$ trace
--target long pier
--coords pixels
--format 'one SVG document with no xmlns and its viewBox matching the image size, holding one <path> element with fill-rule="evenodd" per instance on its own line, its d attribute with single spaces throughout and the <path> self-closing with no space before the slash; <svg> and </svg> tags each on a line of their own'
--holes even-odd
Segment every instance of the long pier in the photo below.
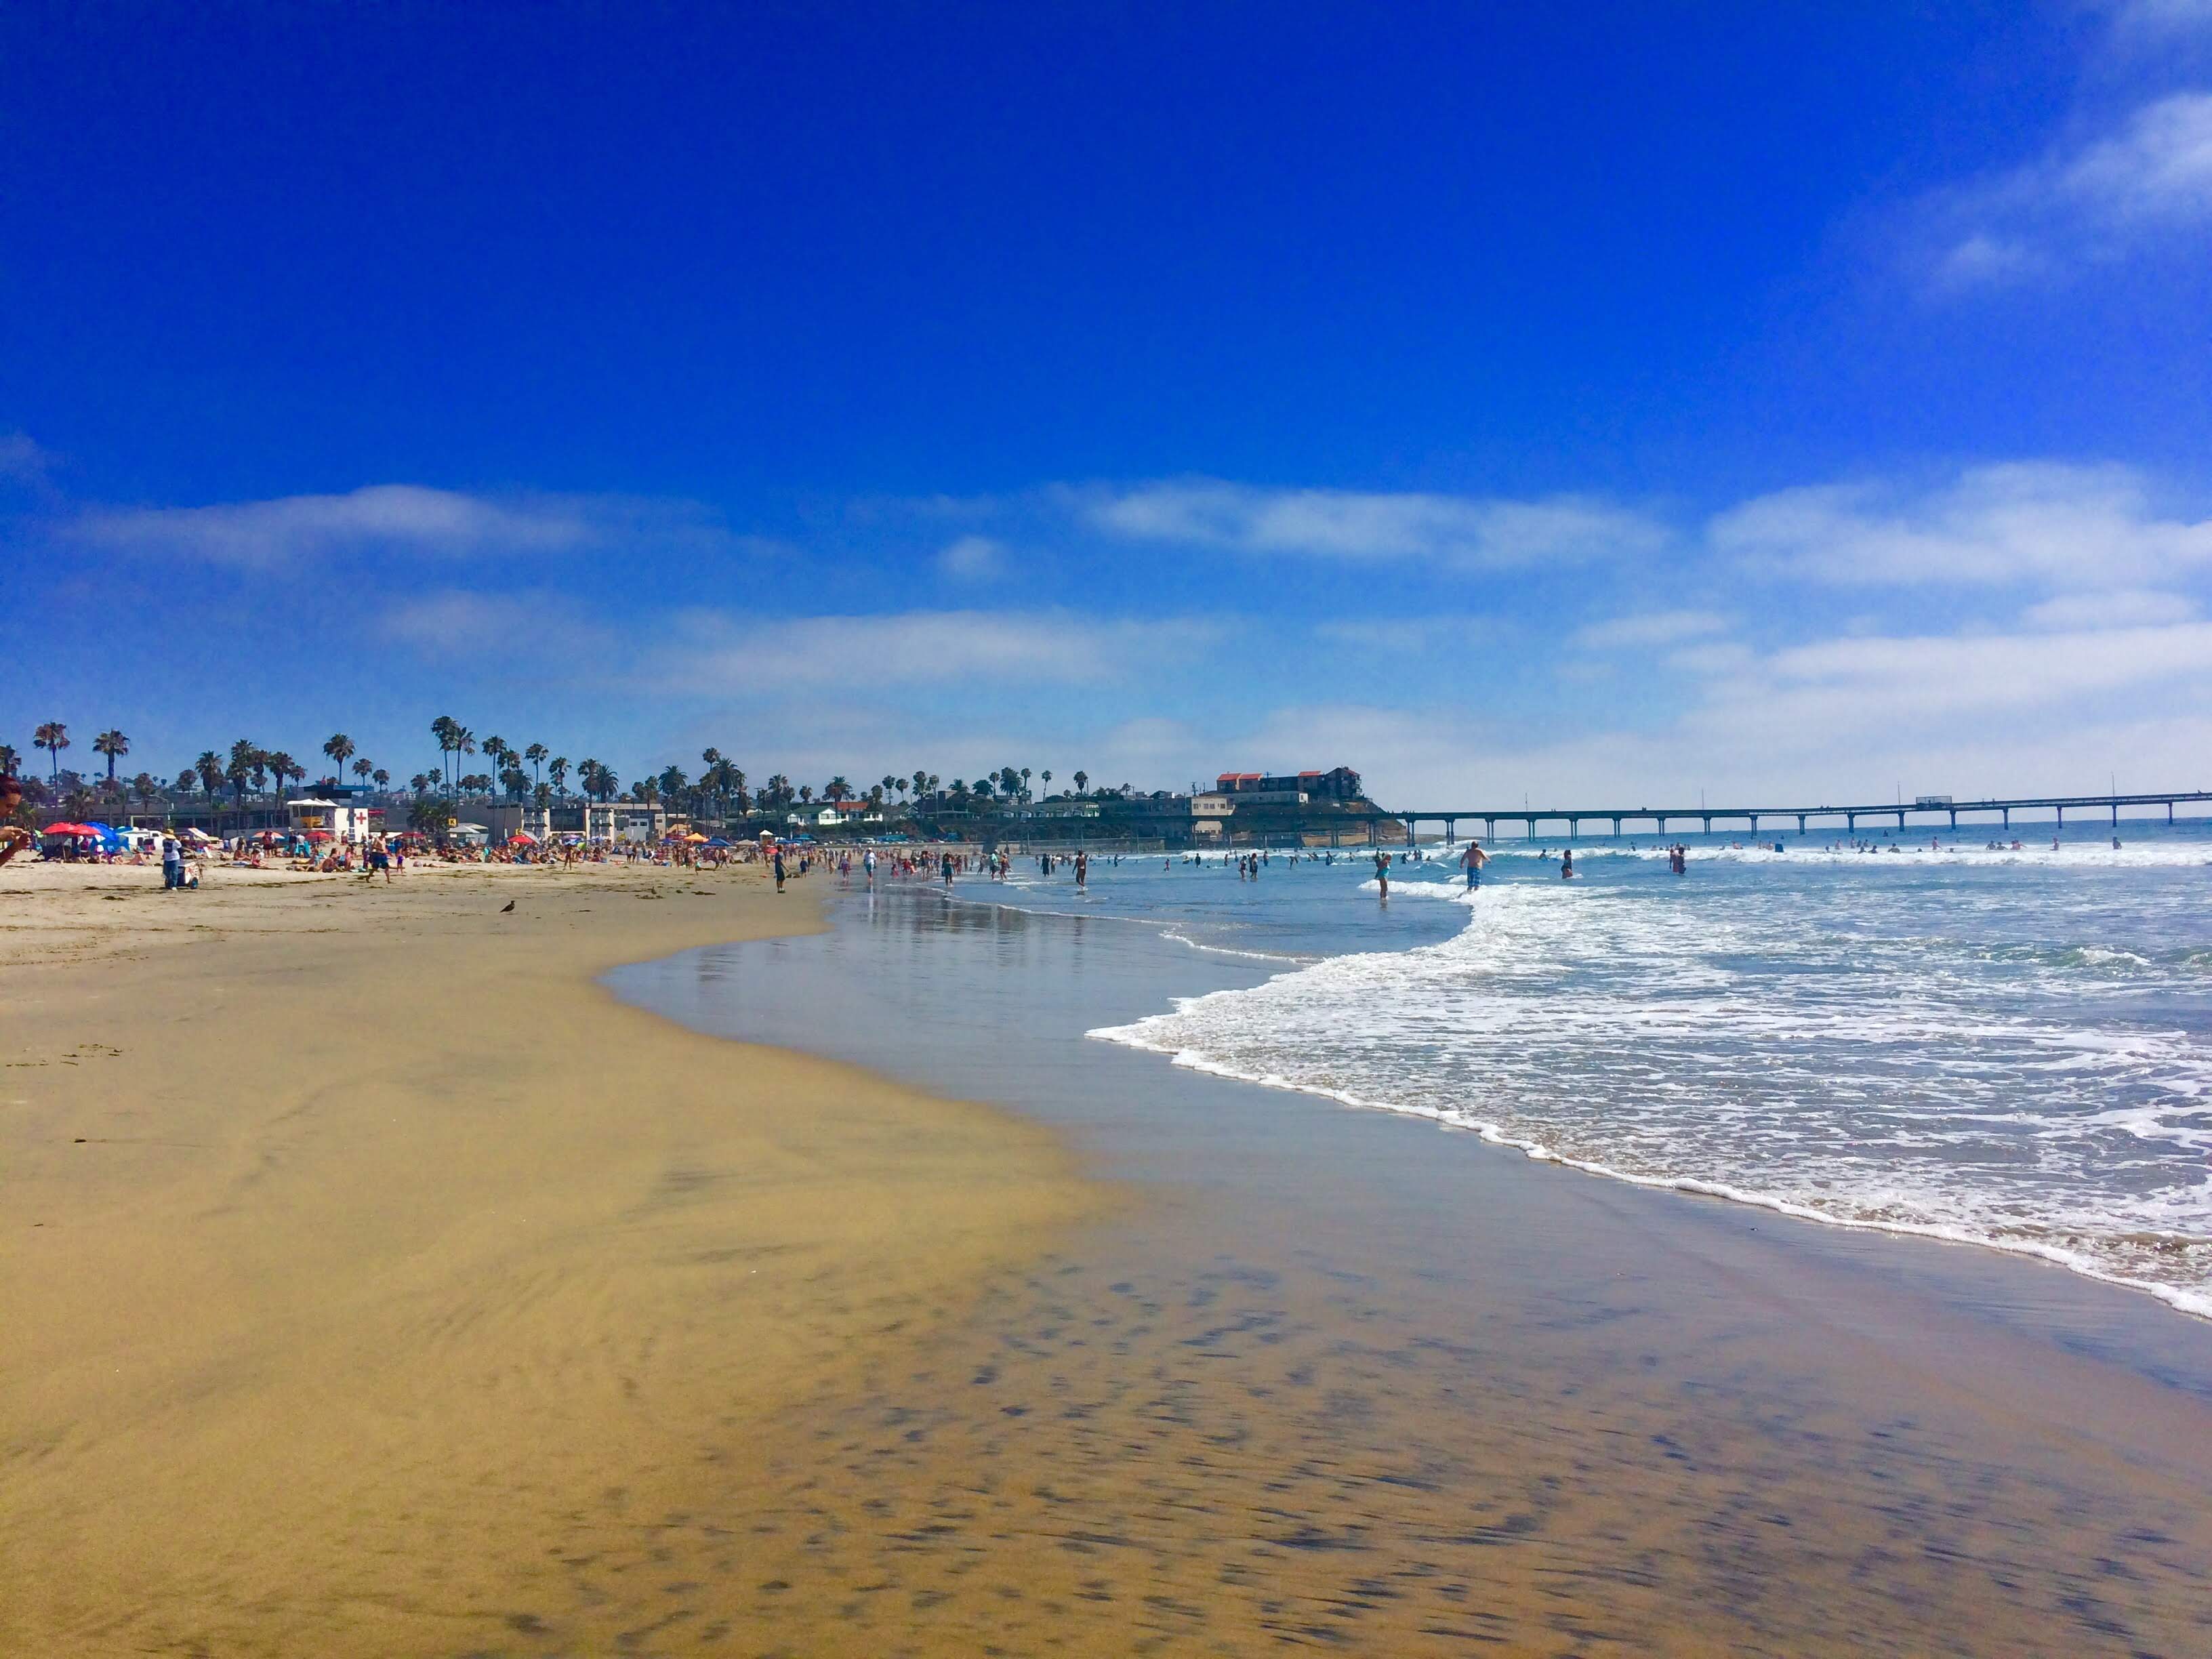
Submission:
<svg viewBox="0 0 2212 1659">
<path fill-rule="evenodd" d="M 1947 815 L 1950 828 L 1957 830 L 1961 814 L 1995 814 L 2008 830 L 2014 812 L 2053 811 L 2061 826 L 2066 811 L 2108 813 L 2117 827 L 2122 807 L 2165 807 L 2166 823 L 2173 823 L 2177 804 L 2212 802 L 2212 790 L 2134 794 L 1956 800 L 1924 798 L 1916 802 L 1844 805 L 1672 808 L 1495 809 L 1376 812 L 1371 823 L 1393 822 L 1405 824 L 1409 840 L 1415 838 L 1419 823 L 1442 823 L 1447 842 L 1455 841 L 1459 823 L 1482 823 L 1486 838 L 1495 839 L 1498 823 L 1522 823 L 1525 835 L 1534 839 L 1540 823 L 1565 823 L 1571 838 L 1580 834 L 1583 822 L 1609 822 L 1616 837 L 1626 824 L 1649 823 L 1662 836 L 1670 823 L 1698 822 L 1709 835 L 1715 823 L 1743 823 L 1756 836 L 1762 823 L 1795 820 L 1800 836 L 1812 819 L 1841 820 L 1848 831 L 1856 831 L 1859 820 L 1893 819 L 1901 832 L 1911 816 Z"/>
</svg>

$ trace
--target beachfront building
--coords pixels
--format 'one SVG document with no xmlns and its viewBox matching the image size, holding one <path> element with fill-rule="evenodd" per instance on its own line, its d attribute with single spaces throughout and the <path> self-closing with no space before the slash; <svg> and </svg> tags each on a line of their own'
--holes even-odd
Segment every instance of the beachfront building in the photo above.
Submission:
<svg viewBox="0 0 2212 1659">
<path fill-rule="evenodd" d="M 1258 773 L 1223 773 L 1217 777 L 1216 793 L 1232 795 L 1246 804 L 1303 805 L 1314 799 L 1349 800 L 1363 799 L 1363 784 L 1358 774 L 1351 768 L 1340 766 L 1328 770 L 1310 770 L 1293 775 L 1268 775 Z"/>
<path fill-rule="evenodd" d="M 326 836 L 341 842 L 357 843 L 384 834 L 385 815 L 383 809 L 322 797 L 301 797 L 286 802 L 287 828 L 292 835 L 311 838 Z"/>
<path fill-rule="evenodd" d="M 666 834 L 668 820 L 665 809 L 657 802 L 648 803 L 626 799 L 586 802 L 583 808 L 582 834 L 586 842 L 657 844 Z"/>
</svg>

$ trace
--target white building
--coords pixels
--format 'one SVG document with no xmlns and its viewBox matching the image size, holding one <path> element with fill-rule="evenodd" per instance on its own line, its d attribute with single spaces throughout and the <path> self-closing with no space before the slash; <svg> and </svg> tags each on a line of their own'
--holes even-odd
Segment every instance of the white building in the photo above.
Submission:
<svg viewBox="0 0 2212 1659">
<path fill-rule="evenodd" d="M 667 823 L 666 811 L 659 804 L 623 799 L 607 802 L 588 801 L 584 805 L 583 835 L 587 842 L 657 843 L 665 836 Z"/>
<path fill-rule="evenodd" d="M 315 797 L 301 797 L 287 802 L 288 826 L 292 834 L 304 836 L 314 832 L 326 833 L 340 842 L 356 842 L 384 834 L 384 810 Z"/>
</svg>

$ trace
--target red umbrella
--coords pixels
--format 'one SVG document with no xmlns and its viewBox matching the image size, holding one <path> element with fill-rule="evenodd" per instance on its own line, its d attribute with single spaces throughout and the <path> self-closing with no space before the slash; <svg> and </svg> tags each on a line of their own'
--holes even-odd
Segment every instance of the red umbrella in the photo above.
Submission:
<svg viewBox="0 0 2212 1659">
<path fill-rule="evenodd" d="M 87 825 L 72 823 L 58 823 L 46 827 L 40 834 L 76 836 L 95 836 L 99 833 Z"/>
<path fill-rule="evenodd" d="M 508 838 L 509 843 L 520 842 L 535 845 L 538 839 L 526 831 L 518 831 Z"/>
</svg>

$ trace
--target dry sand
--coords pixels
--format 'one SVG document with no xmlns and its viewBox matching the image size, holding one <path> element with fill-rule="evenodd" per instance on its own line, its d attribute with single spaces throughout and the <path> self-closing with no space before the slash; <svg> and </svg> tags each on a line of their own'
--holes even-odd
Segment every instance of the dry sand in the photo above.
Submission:
<svg viewBox="0 0 2212 1659">
<path fill-rule="evenodd" d="M 532 1626 L 534 1605 L 567 1604 L 574 1559 L 596 1538 L 628 1547 L 653 1525 L 746 1486 L 750 1424 L 854 1376 L 872 1355 L 922 1334 L 972 1302 L 988 1268 L 1031 1257 L 1060 1224 L 1103 1203 L 1047 1133 L 984 1109 L 937 1100 L 835 1063 L 696 1036 L 616 1002 L 592 982 L 608 966 L 695 945 L 815 926 L 808 898 L 775 896 L 757 872 L 414 869 L 396 883 L 216 871 L 198 894 L 163 894 L 156 869 L 0 869 L 0 1153 L 6 1165 L 6 1504 L 0 1514 L 0 1650 L 11 1654 L 400 1654 L 484 1651 Z M 568 1623 L 586 1651 L 604 1651 L 652 1614 L 617 1599 Z"/>
</svg>

